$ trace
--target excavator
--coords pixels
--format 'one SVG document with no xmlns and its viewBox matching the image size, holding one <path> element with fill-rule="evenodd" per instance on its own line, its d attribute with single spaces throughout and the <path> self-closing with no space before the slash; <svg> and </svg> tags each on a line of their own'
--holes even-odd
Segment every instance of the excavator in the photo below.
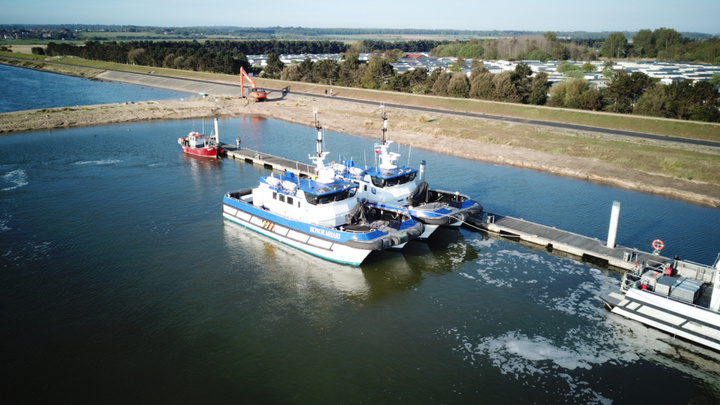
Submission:
<svg viewBox="0 0 720 405">
<path fill-rule="evenodd" d="M 261 102 L 266 100 L 267 96 L 266 91 L 257 88 L 255 81 L 247 74 L 243 67 L 240 67 L 241 85 L 242 93 L 242 97 L 245 98 L 244 77 L 248 79 L 251 85 L 251 89 L 248 98 L 254 101 Z"/>
</svg>

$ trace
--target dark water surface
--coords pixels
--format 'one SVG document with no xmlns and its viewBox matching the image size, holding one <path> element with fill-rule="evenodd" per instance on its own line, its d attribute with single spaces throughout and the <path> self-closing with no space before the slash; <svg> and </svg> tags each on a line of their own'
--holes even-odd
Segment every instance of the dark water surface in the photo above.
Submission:
<svg viewBox="0 0 720 405">
<path fill-rule="evenodd" d="M 620 275 L 466 229 L 437 231 L 428 243 L 410 242 L 402 252 L 373 253 L 361 267 L 336 265 L 260 237 L 221 219 L 221 199 L 224 192 L 254 185 L 267 170 L 228 159 L 213 161 L 184 156 L 175 140 L 194 128 L 208 133 L 212 123 L 188 120 L 67 129 L 0 136 L 0 394 L 5 401 L 68 403 L 176 403 L 345 404 L 606 403 L 717 403 L 720 398 L 720 356 L 605 312 L 598 295 L 617 289 Z M 720 249 L 719 210 L 539 173 L 464 160 L 402 146 L 400 163 L 427 161 L 428 180 L 433 187 L 462 191 L 481 201 L 486 208 L 605 240 L 613 200 L 622 202 L 617 243 L 649 250 L 652 239 L 663 239 L 667 253 L 710 264 Z M 225 142 L 240 136 L 247 147 L 303 161 L 314 151 L 315 130 L 272 119 L 221 119 L 220 135 Z M 372 159 L 372 140 L 326 131 L 328 158 L 339 161 L 341 152 L 359 162 Z"/>
</svg>

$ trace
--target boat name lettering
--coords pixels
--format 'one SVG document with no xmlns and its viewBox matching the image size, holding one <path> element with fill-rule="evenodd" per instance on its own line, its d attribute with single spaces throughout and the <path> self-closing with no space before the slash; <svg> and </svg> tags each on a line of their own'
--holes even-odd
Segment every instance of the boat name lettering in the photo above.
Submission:
<svg viewBox="0 0 720 405">
<path fill-rule="evenodd" d="M 310 226 L 310 232 L 328 237 L 336 239 L 340 239 L 341 235 L 339 232 L 336 232 L 325 229 Z"/>
</svg>

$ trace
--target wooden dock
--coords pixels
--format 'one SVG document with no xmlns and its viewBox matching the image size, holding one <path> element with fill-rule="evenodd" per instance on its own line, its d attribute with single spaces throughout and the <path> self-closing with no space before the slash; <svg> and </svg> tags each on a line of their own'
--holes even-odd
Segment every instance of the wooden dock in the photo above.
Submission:
<svg viewBox="0 0 720 405">
<path fill-rule="evenodd" d="M 272 170 L 280 172 L 291 172 L 300 177 L 313 177 L 316 173 L 316 169 L 314 165 L 310 164 L 302 163 L 254 150 L 245 148 L 239 148 L 234 145 L 221 143 L 220 146 L 226 152 L 227 156 L 236 160 L 241 160 L 247 163 L 263 167 Z"/>
<path fill-rule="evenodd" d="M 627 270 L 633 270 L 644 262 L 650 261 L 664 263 L 670 260 L 669 258 L 631 248 L 620 246 L 608 247 L 604 241 L 551 227 L 512 217 L 486 212 L 483 220 L 474 220 L 471 224 L 487 231 L 495 233 L 511 240 L 528 242 L 544 247 L 550 252 L 556 251 L 571 254 L 587 262 L 602 266 L 611 266 Z"/>
<path fill-rule="evenodd" d="M 468 220 L 467 224 L 475 228 L 497 234 L 510 240 L 527 242 L 544 247 L 549 252 L 560 252 L 573 255 L 586 262 L 601 266 L 611 266 L 627 270 L 633 270 L 644 262 L 651 261 L 662 263 L 669 262 L 669 258 L 631 248 L 621 246 L 607 247 L 604 241 L 551 227 L 508 216 L 486 212 L 483 218 Z M 312 177 L 317 173 L 314 165 L 299 162 L 254 150 L 221 143 L 221 148 L 225 150 L 228 157 L 279 172 L 291 172 L 300 177 Z"/>
</svg>

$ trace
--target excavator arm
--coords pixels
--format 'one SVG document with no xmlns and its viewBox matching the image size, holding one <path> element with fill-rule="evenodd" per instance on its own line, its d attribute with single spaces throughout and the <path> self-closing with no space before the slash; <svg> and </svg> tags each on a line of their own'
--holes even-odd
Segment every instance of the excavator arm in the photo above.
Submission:
<svg viewBox="0 0 720 405">
<path fill-rule="evenodd" d="M 251 89 L 248 98 L 258 102 L 267 100 L 267 95 L 266 91 L 257 88 L 255 81 L 246 72 L 243 67 L 240 67 L 241 86 L 242 96 L 244 99 L 245 97 L 244 78 L 247 78 L 250 83 Z"/>
</svg>

